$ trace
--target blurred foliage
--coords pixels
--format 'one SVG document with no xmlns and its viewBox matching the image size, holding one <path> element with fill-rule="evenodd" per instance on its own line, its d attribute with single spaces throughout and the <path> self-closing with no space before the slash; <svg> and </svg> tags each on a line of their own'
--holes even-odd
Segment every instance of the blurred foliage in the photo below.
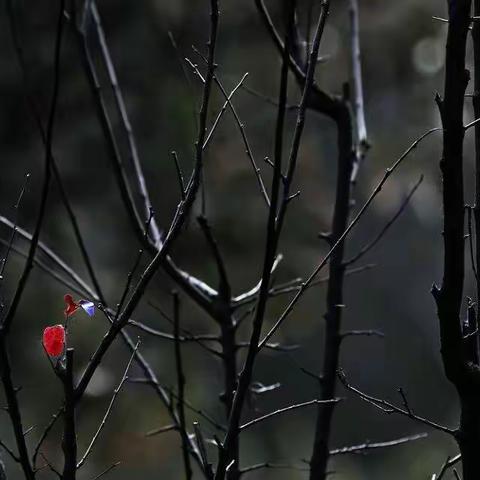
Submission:
<svg viewBox="0 0 480 480">
<path fill-rule="evenodd" d="M 426 178 L 412 202 L 381 244 L 363 260 L 377 267 L 346 279 L 345 328 L 374 328 L 384 330 L 386 338 L 351 338 L 345 342 L 340 363 L 353 383 L 374 394 L 398 401 L 396 390 L 402 385 L 415 412 L 454 426 L 458 412 L 453 390 L 444 378 L 439 356 L 438 328 L 429 286 L 441 277 L 441 196 L 438 164 L 441 142 L 438 136 L 427 139 L 391 179 L 367 216 L 349 238 L 349 252 L 355 252 L 385 224 L 422 172 Z M 176 150 L 186 173 L 191 165 L 200 87 L 192 72 L 181 73 L 184 56 L 202 64 L 190 45 L 204 51 L 208 26 L 208 1 L 154 0 L 139 2 L 104 0 L 97 1 L 131 118 L 158 222 L 166 229 L 180 196 L 170 152 Z M 444 23 L 431 19 L 445 14 L 445 1 L 365 0 L 361 4 L 361 36 L 368 131 L 373 146 L 356 184 L 356 208 L 362 204 L 385 169 L 425 130 L 439 124 L 433 93 L 442 90 Z M 117 303 L 138 248 L 125 213 L 87 87 L 74 37 L 69 33 L 62 54 L 62 88 L 53 149 L 103 287 L 111 304 Z M 227 111 L 206 154 L 206 211 L 224 254 L 234 290 L 239 293 L 257 283 L 260 274 L 267 213 L 233 119 Z M 148 387 L 129 385 L 122 392 L 95 451 L 79 477 L 90 479 L 114 462 L 122 461 L 109 478 L 182 478 L 179 436 L 174 432 L 146 439 L 146 431 L 168 423 L 166 412 Z M 285 256 L 276 279 L 280 281 L 307 275 L 326 249 L 316 234 L 329 228 L 336 170 L 334 128 L 327 119 L 310 113 L 301 149 L 296 187 L 302 194 L 291 205 L 280 249 Z M 43 148 L 24 98 L 21 77 L 13 49 L 7 17 L 2 13 L 0 20 L 0 214 L 10 217 L 26 172 L 33 175 L 19 213 L 19 226 L 32 230 L 42 179 Z M 61 401 L 61 390 L 43 354 L 39 338 L 44 327 L 61 321 L 65 288 L 35 268 L 15 322 L 11 354 L 26 426 L 36 426 L 28 438 L 33 443 Z M 266 384 L 281 382 L 282 388 L 260 397 L 244 414 L 249 417 L 316 396 L 316 384 L 299 370 L 298 362 L 313 371 L 320 367 L 325 289 L 321 285 L 309 292 L 275 339 L 302 346 L 292 354 L 264 353 L 258 360 L 254 378 Z M 279 58 L 251 2 L 222 0 L 218 55 L 219 75 L 230 90 L 245 72 L 249 72 L 246 86 L 270 98 L 277 97 Z M 331 466 L 339 479 L 427 479 L 455 449 L 449 439 L 429 431 L 429 437 L 414 444 L 368 454 L 334 459 Z M 305 409 L 255 427 L 242 438 L 243 464 L 267 461 L 298 462 L 310 456 L 315 409 Z M 45 119 L 53 78 L 52 66 L 56 1 L 15 2 L 33 92 Z M 406 419 L 387 416 L 341 391 L 347 399 L 337 410 L 331 446 L 392 439 L 424 430 Z M 321 51 L 329 60 L 318 65 L 317 82 L 327 90 L 339 94 L 349 74 L 348 1 L 334 2 Z M 129 356 L 119 341 L 109 353 L 79 411 L 79 446 L 83 451 L 102 416 Z M 222 390 L 220 364 L 195 345 L 185 346 L 188 399 L 220 420 L 224 413 L 217 396 Z M 233 98 L 258 161 L 272 154 L 276 107 L 242 89 Z M 41 239 L 87 278 L 57 187 L 53 185 Z M 216 267 L 194 218 L 173 249 L 178 265 L 216 286 Z M 158 273 L 135 317 L 159 329 L 172 329 L 148 303 L 171 310 L 170 280 Z M 72 325 L 79 373 L 107 328 L 99 314 L 93 319 L 80 319 Z M 172 344 L 142 336 L 142 349 L 164 383 L 174 384 Z M 198 333 L 215 332 L 218 327 L 184 297 L 182 321 L 184 326 Z M 6 276 L 5 298 L 10 298 L 23 261 L 12 256 Z M 303 472 L 266 470 L 249 478 L 306 479 Z M 45 446 L 53 462 L 61 461 L 58 429 Z M 13 446 L 12 432 L 5 412 L 0 412 L 0 437 Z M 272 301 L 266 323 L 274 319 L 287 299 Z M 21 478 L 16 466 L 0 452 L 13 480 Z M 223 99 L 216 91 L 210 117 L 213 121 Z M 296 103 L 300 94 L 292 78 L 289 102 Z M 472 138 L 467 136 L 467 173 L 472 157 Z M 296 117 L 292 109 L 288 121 L 290 135 Z M 274 17 L 278 21 L 277 2 L 269 1 Z M 167 31 L 177 39 L 178 52 L 172 47 Z M 268 185 L 269 166 L 261 164 Z M 9 231 L 1 227 L 1 238 L 8 239 Z M 105 88 L 111 110 L 114 100 Z M 466 288 L 474 294 L 470 277 Z M 19 238 L 20 249 L 28 246 Z"/>
</svg>

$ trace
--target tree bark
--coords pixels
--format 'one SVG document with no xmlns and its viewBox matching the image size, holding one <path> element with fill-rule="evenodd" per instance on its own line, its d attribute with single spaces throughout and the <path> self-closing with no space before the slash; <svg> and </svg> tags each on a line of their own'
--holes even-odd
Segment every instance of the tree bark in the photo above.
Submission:
<svg viewBox="0 0 480 480">
<path fill-rule="evenodd" d="M 221 338 L 223 358 L 224 380 L 224 386 L 225 390 L 221 396 L 221 399 L 225 406 L 225 414 L 228 422 L 232 409 L 235 392 L 237 388 L 237 362 L 236 355 L 237 351 L 236 342 L 236 328 L 231 315 L 228 310 L 223 317 L 221 324 Z M 234 463 L 226 475 L 227 480 L 238 480 L 240 476 L 239 456 L 240 440 L 238 435 L 234 440 L 232 446 L 232 459 Z"/>
<path fill-rule="evenodd" d="M 336 390 L 336 373 L 338 368 L 341 340 L 340 331 L 343 307 L 344 259 L 344 242 L 336 250 L 331 257 L 329 277 L 327 292 L 327 311 L 325 315 L 326 329 L 325 334 L 320 398 L 324 400 L 334 398 Z M 333 245 L 340 237 L 347 227 L 350 209 L 351 193 L 351 179 L 354 157 L 351 116 L 347 102 L 339 103 L 339 114 L 337 118 L 338 167 L 336 189 L 336 195 L 330 240 Z M 319 404 L 318 408 L 314 444 L 311 460 L 310 480 L 324 480 L 327 475 L 327 467 L 329 456 L 329 444 L 331 424 L 336 404 Z"/>
<path fill-rule="evenodd" d="M 444 130 L 443 143 L 443 155 L 440 163 L 443 179 L 444 250 L 444 271 L 441 289 L 433 287 L 432 292 L 436 300 L 440 329 L 442 358 L 446 375 L 456 388 L 460 399 L 461 413 L 460 425 L 456 437 L 462 456 L 463 480 L 478 480 L 480 476 L 480 375 L 478 367 L 478 343 L 472 344 L 465 336 L 474 326 L 467 322 L 467 326 L 462 326 L 461 313 L 463 295 L 465 246 L 463 164 L 463 145 L 465 130 L 463 124 L 463 113 L 465 93 L 469 78 L 469 73 L 465 68 L 466 42 L 471 19 L 471 0 L 448 0 L 449 18 L 446 52 L 445 85 L 444 99 L 437 98 Z"/>
</svg>

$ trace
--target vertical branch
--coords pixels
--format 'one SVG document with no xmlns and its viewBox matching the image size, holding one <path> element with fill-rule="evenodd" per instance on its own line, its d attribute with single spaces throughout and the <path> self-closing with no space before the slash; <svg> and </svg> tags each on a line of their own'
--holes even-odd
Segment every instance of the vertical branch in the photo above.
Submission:
<svg viewBox="0 0 480 480">
<path fill-rule="evenodd" d="M 98 74 L 95 67 L 86 34 L 82 29 L 73 27 L 82 62 L 83 67 L 90 90 L 96 113 L 107 147 L 107 152 L 110 158 L 126 211 L 136 236 L 152 254 L 157 254 L 161 244 L 156 245 L 149 241 L 145 242 L 144 233 L 144 224 L 138 211 L 124 166 L 122 157 L 114 131 L 102 90 Z M 161 260 L 162 266 L 170 277 L 195 301 L 208 312 L 211 313 L 211 305 L 210 296 L 212 289 L 196 278 L 178 269 L 170 257 L 162 255 Z M 202 129 L 204 137 L 205 124 Z M 182 198 L 185 204 L 186 198 Z"/>
<path fill-rule="evenodd" d="M 66 361 L 65 370 L 62 374 L 62 379 L 64 387 L 65 406 L 64 421 L 64 430 L 62 442 L 62 447 L 64 454 L 64 467 L 62 476 L 63 480 L 75 480 L 77 465 L 77 447 L 75 417 L 75 398 L 74 391 L 73 364 L 74 350 L 68 347 L 66 354 Z"/>
<path fill-rule="evenodd" d="M 220 399 L 225 406 L 226 421 L 230 418 L 235 392 L 237 388 L 237 349 L 236 338 L 237 326 L 232 315 L 231 288 L 226 267 L 218 245 L 208 221 L 205 217 L 198 217 L 198 222 L 205 236 L 211 251 L 217 267 L 219 282 L 218 290 L 219 294 L 215 301 L 216 311 L 215 318 L 220 326 L 220 336 L 219 338 L 222 349 L 221 358 L 224 377 L 224 392 L 220 395 Z M 240 477 L 239 464 L 239 452 L 240 448 L 238 435 L 231 446 L 231 459 L 230 463 L 231 467 L 228 471 L 228 478 L 232 480 L 236 480 Z"/>
<path fill-rule="evenodd" d="M 12 0 L 7 0 L 7 10 L 11 30 L 11 34 L 23 82 L 24 94 L 30 109 L 30 112 L 36 124 L 42 142 L 46 147 L 47 137 L 42 121 L 41 115 L 32 93 L 29 81 L 28 72 L 25 61 L 21 40 L 19 36 L 12 4 Z M 55 157 L 52 155 L 52 163 L 53 173 L 58 186 L 61 198 L 71 222 L 74 234 L 87 270 L 94 286 L 99 295 L 100 300 L 104 302 L 103 297 L 98 280 L 96 276 L 81 232 L 64 184 L 59 171 Z"/>
<path fill-rule="evenodd" d="M 205 236 L 217 266 L 219 281 L 218 290 L 219 294 L 215 301 L 216 311 L 215 319 L 220 326 L 220 334 L 219 338 L 222 349 L 221 357 L 224 379 L 224 392 L 220 395 L 220 399 L 225 406 L 225 414 L 227 422 L 231 414 L 233 403 L 234 395 L 237 388 L 237 354 L 236 335 L 237 327 L 232 316 L 231 293 L 231 288 L 226 267 L 218 245 L 208 221 L 205 217 L 198 217 L 199 224 Z M 233 443 L 231 449 L 231 466 L 228 472 L 229 479 L 236 480 L 240 477 L 239 466 L 239 438 L 237 437 Z"/>
<path fill-rule="evenodd" d="M 152 207 L 139 157 L 135 138 L 117 77 L 103 29 L 99 13 L 95 1 L 92 0 L 89 7 L 93 18 L 103 60 L 107 70 L 116 105 L 120 116 L 123 129 L 128 142 L 130 156 L 130 160 L 133 164 L 140 194 L 143 202 L 145 219 L 149 218 Z M 150 221 L 149 229 L 151 229 L 152 238 L 154 243 L 157 247 L 161 244 L 161 234 L 154 217 Z"/>
<path fill-rule="evenodd" d="M 26 480 L 32 480 L 35 478 L 29 458 L 28 451 L 25 439 L 21 415 L 16 394 L 17 390 L 13 384 L 12 377 L 11 367 L 7 349 L 7 337 L 0 328 L 0 375 L 4 390 L 7 403 L 8 412 L 14 433 L 21 466 Z"/>
<path fill-rule="evenodd" d="M 354 97 L 353 104 L 353 117 L 350 111 L 350 107 L 347 97 L 337 103 L 337 114 L 334 118 L 337 130 L 337 146 L 338 152 L 336 194 L 332 224 L 329 239 L 330 245 L 336 244 L 348 226 L 351 198 L 351 185 L 355 180 L 368 146 L 364 109 L 359 32 L 359 16 L 357 0 L 350 0 L 351 44 L 351 66 Z M 336 391 L 336 374 L 339 362 L 341 342 L 341 329 L 345 267 L 344 260 L 345 242 L 341 242 L 330 258 L 330 271 L 327 290 L 327 310 L 325 314 L 325 335 L 323 352 L 321 382 L 321 399 L 333 398 Z M 335 403 L 318 404 L 313 450 L 310 465 L 310 480 L 324 480 L 328 474 L 329 446 Z M 353 124 L 355 120 L 356 147 L 353 141 Z"/>
<path fill-rule="evenodd" d="M 220 341 L 222 349 L 222 354 L 224 381 L 224 391 L 220 398 L 225 406 L 225 413 L 227 421 L 231 416 L 234 398 L 237 387 L 237 356 L 236 333 L 237 329 L 231 314 L 229 304 L 226 304 L 219 316 L 220 328 L 221 330 Z M 231 451 L 231 460 L 233 463 L 228 472 L 228 478 L 232 480 L 237 480 L 240 476 L 239 466 L 240 440 L 238 435 L 232 444 Z"/>
<path fill-rule="evenodd" d="M 325 334 L 321 383 L 321 399 L 329 399 L 335 397 L 336 385 L 336 375 L 339 360 L 341 341 L 341 326 L 343 303 L 344 276 L 345 272 L 344 257 L 345 242 L 341 242 L 331 256 L 327 294 L 327 310 L 325 316 Z M 337 172 L 336 195 L 330 238 L 333 244 L 338 241 L 347 227 L 349 218 L 351 195 L 351 179 L 355 156 L 353 147 L 352 124 L 348 105 L 345 101 L 339 109 L 343 113 L 338 115 L 337 128 L 338 161 Z M 329 455 L 329 443 L 332 419 L 335 407 L 335 403 L 318 404 L 318 410 L 313 451 L 311 461 L 311 480 L 325 479 L 327 474 L 327 466 Z"/>
<path fill-rule="evenodd" d="M 118 144 L 114 134 L 113 127 L 108 111 L 97 72 L 95 68 L 92 56 L 85 33 L 76 27 L 75 34 L 83 66 L 94 104 L 96 114 L 101 127 L 104 139 L 106 143 L 108 155 L 112 160 L 113 169 L 120 189 L 121 196 L 134 230 L 138 238 L 143 238 L 143 222 L 136 206 L 130 186 L 127 179 L 123 161 Z"/>
<path fill-rule="evenodd" d="M 24 182 L 19 194 L 18 198 L 14 206 L 14 224 L 6 249 L 5 253 L 3 257 L 0 261 L 0 291 L 4 280 L 4 274 L 5 270 L 13 244 L 17 230 L 18 222 L 18 214 L 21 202 L 27 187 L 30 178 L 30 174 L 28 172 L 25 176 Z M 0 313 L 3 308 L 3 305 L 0 299 Z"/>
<path fill-rule="evenodd" d="M 100 362 L 119 332 L 123 329 L 141 300 L 149 283 L 168 254 L 172 244 L 179 234 L 194 204 L 200 184 L 200 175 L 203 168 L 203 151 L 202 146 L 205 140 L 207 115 L 215 66 L 215 52 L 218 24 L 218 4 L 217 0 L 211 0 L 211 19 L 207 73 L 204 86 L 202 105 L 200 112 L 199 129 L 196 145 L 194 170 L 187 185 L 186 198 L 180 202 L 169 230 L 162 245 L 141 276 L 128 302 L 116 322 L 114 322 L 98 347 L 80 380 L 75 390 L 76 402 L 81 398 Z"/>
<path fill-rule="evenodd" d="M 475 223 L 475 248 L 476 264 L 478 269 L 480 258 L 480 124 L 476 123 L 474 132 L 475 140 L 475 201 L 473 210 Z M 474 83 L 473 106 L 475 119 L 480 118 L 480 22 L 473 22 L 472 32 L 474 59 Z M 474 0 L 474 16 L 480 16 L 480 0 Z M 476 293 L 477 305 L 480 301 L 480 283 L 476 277 Z M 477 306 L 477 326 L 480 325 L 480 310 Z"/>
<path fill-rule="evenodd" d="M 463 366 L 461 351 L 462 347 L 462 335 L 460 317 L 463 291 L 464 273 L 464 197 L 463 174 L 463 140 L 464 136 L 463 119 L 464 96 L 469 76 L 465 68 L 465 58 L 466 38 L 470 21 L 470 0 L 449 2 L 450 15 L 446 51 L 445 96 L 444 101 L 437 97 L 437 101 L 441 113 L 444 130 L 443 141 L 443 154 L 440 166 L 443 176 L 444 252 L 444 271 L 442 285 L 439 291 L 435 286 L 433 292 L 437 305 L 441 330 L 442 354 L 447 377 L 456 384 L 462 372 Z"/>
<path fill-rule="evenodd" d="M 460 427 L 457 435 L 457 439 L 462 456 L 464 480 L 472 480 L 480 478 L 480 464 L 478 460 L 480 451 L 480 411 L 478 407 L 480 399 L 480 372 L 466 345 L 460 317 L 463 297 L 464 269 L 464 196 L 463 173 L 463 142 L 464 138 L 463 113 L 465 92 L 469 79 L 469 72 L 465 69 L 466 41 L 471 20 L 471 0 L 448 0 L 449 17 L 446 52 L 444 100 L 437 98 L 444 129 L 443 142 L 443 153 L 440 165 L 443 177 L 444 254 L 444 268 L 442 284 L 440 290 L 434 285 L 432 290 L 437 306 L 437 311 L 440 327 L 441 351 L 446 376 L 455 386 L 460 397 L 461 411 Z"/>
<path fill-rule="evenodd" d="M 287 95 L 287 84 L 290 60 L 290 50 L 293 39 L 296 1 L 291 0 L 288 4 L 285 40 L 283 51 L 280 93 L 278 114 L 276 126 L 274 163 L 269 215 L 267 225 L 267 235 L 262 278 L 259 293 L 247 355 L 238 383 L 233 402 L 227 433 L 220 451 L 215 480 L 224 480 L 226 470 L 232 459 L 232 448 L 239 433 L 239 424 L 244 403 L 251 380 L 255 361 L 259 348 L 259 343 L 268 297 L 272 267 L 275 259 L 278 242 L 290 198 L 289 194 L 294 175 L 299 148 L 304 126 L 308 99 L 313 83 L 314 75 L 319 48 L 329 10 L 329 1 L 322 2 L 321 9 L 305 78 L 304 86 L 288 161 L 287 174 L 283 178 L 282 171 L 282 159 L 283 127 Z M 280 185 L 283 181 L 283 194 L 280 200 Z"/>
<path fill-rule="evenodd" d="M 81 468 L 85 463 L 90 454 L 91 454 L 96 443 L 99 438 L 102 431 L 105 426 L 110 415 L 112 411 L 115 401 L 123 386 L 128 378 L 128 373 L 133 360 L 138 350 L 138 347 L 140 343 L 140 340 L 138 340 L 134 347 L 127 364 L 120 382 L 114 390 L 113 394 L 107 409 L 100 423 L 87 448 L 81 458 L 78 462 L 76 466 L 77 470 Z"/>
<path fill-rule="evenodd" d="M 365 156 L 366 151 L 369 147 L 365 117 L 364 100 L 361 61 L 360 36 L 359 27 L 359 11 L 358 0 L 350 0 L 350 24 L 351 46 L 351 71 L 353 87 L 353 96 L 354 94 L 353 106 L 355 122 L 356 144 L 356 161 L 352 173 L 352 183 L 356 180 L 359 168 Z"/>
<path fill-rule="evenodd" d="M 192 478 L 192 472 L 189 453 L 188 436 L 186 428 L 184 401 L 185 379 L 181 352 L 180 331 L 180 309 L 179 296 L 177 292 L 173 292 L 173 304 L 174 310 L 173 314 L 174 324 L 174 330 L 175 344 L 174 342 L 177 381 L 177 411 L 179 422 L 185 473 L 185 478 L 189 480 Z"/>
<path fill-rule="evenodd" d="M 315 85 L 307 103 L 308 108 L 326 115 L 335 122 L 337 130 L 337 143 L 338 153 L 336 195 L 331 230 L 328 236 L 330 246 L 335 245 L 330 257 L 330 273 L 328 281 L 326 323 L 326 331 L 322 363 L 321 399 L 329 399 L 335 395 L 336 385 L 336 373 L 338 366 L 341 342 L 341 322 L 343 298 L 345 233 L 348 224 L 351 196 L 351 186 L 355 179 L 359 166 L 368 146 L 363 103 L 363 88 L 361 74 L 358 14 L 358 5 L 356 1 L 350 0 L 351 36 L 352 76 L 354 95 L 354 115 L 352 115 L 348 97 L 332 97 L 326 94 Z M 334 409 L 334 404 L 319 403 L 318 409 L 314 443 L 311 461 L 311 479 L 326 479 L 329 454 L 329 440 Z M 294 48 L 291 52 L 290 67 L 303 87 L 308 78 L 308 72 L 302 71 L 302 60 Z M 265 6 L 261 0 L 257 0 L 256 4 L 273 40 L 278 47 L 281 43 Z M 354 148 L 354 125 L 357 144 Z M 261 342 L 263 346 L 271 333 Z M 281 210 L 279 218 L 284 214 Z"/>
<path fill-rule="evenodd" d="M 44 218 L 50 185 L 51 171 L 52 149 L 54 129 L 60 86 L 60 72 L 61 50 L 64 23 L 63 14 L 65 4 L 65 0 L 60 0 L 59 5 L 59 11 L 56 30 L 56 37 L 54 51 L 54 64 L 53 89 L 46 131 L 45 156 L 44 167 L 44 176 L 40 200 L 39 209 L 33 234 L 26 262 L 15 292 L 14 297 L 1 327 L 5 332 L 9 331 L 11 325 L 25 288 L 32 268 L 37 247 Z"/>
<path fill-rule="evenodd" d="M 283 134 L 287 97 L 288 75 L 288 58 L 291 39 L 295 4 L 294 0 L 289 0 L 285 40 L 285 45 L 281 70 L 279 102 L 275 132 L 274 160 L 272 184 L 269 212 L 267 224 L 267 235 L 263 268 L 260 291 L 255 313 L 252 332 L 246 359 L 244 365 L 233 400 L 227 433 L 220 451 L 215 480 L 221 480 L 225 477 L 227 466 L 232 463 L 234 450 L 240 430 L 239 429 L 241 414 L 250 383 L 264 316 L 268 295 L 271 271 L 277 249 L 276 219 L 279 200 L 280 186 L 282 179 L 282 168 Z"/>
<path fill-rule="evenodd" d="M 94 292 L 88 294 L 98 299 L 106 306 L 106 303 L 95 275 L 92 264 L 87 252 L 72 208 L 70 204 L 53 157 L 52 155 L 52 164 L 53 172 L 59 184 L 61 195 L 69 216 L 86 265 L 93 282 L 97 296 Z M 46 144 L 46 134 L 42 124 L 41 117 L 31 93 L 28 83 L 28 78 L 26 66 L 23 57 L 23 51 L 16 29 L 11 2 L 8 4 L 14 44 L 19 62 L 24 82 L 25 93 L 33 116 L 39 130 L 43 143 Z M 179 423 L 168 395 L 159 384 L 152 370 L 143 357 L 136 351 L 135 358 L 147 377 L 151 380 L 151 384 L 156 391 L 168 410 L 173 420 L 178 424 Z M 176 268 L 172 261 L 168 260 L 164 266 L 171 275 L 194 299 L 198 297 L 196 289 L 192 288 L 194 280 L 199 287 L 205 288 L 208 286 L 202 286 L 200 282 L 187 274 Z M 121 336 L 132 350 L 134 347 L 126 332 L 121 331 Z M 20 421 L 15 427 L 16 434 L 18 431 L 18 437 L 23 439 L 22 434 L 23 430 Z M 106 111 L 100 109 L 105 115 L 105 121 L 104 125 L 108 127 L 109 121 Z M 94 81 L 96 80 L 95 72 L 92 68 L 92 75 L 90 79 Z M 87 64 L 90 59 L 88 49 L 86 53 Z M 197 456 L 194 454 L 193 449 L 189 449 L 192 453 L 193 458 L 197 460 Z M 5 369 L 9 371 L 10 367 L 5 360 Z M 83 38 L 81 32 L 77 30 L 78 38 Z M 15 393 L 13 385 L 11 391 Z M 204 306 L 204 301 L 199 303 Z"/>
<path fill-rule="evenodd" d="M 26 479 L 33 480 L 35 476 L 30 461 L 24 434 L 21 414 L 16 393 L 17 391 L 13 383 L 11 366 L 8 351 L 8 336 L 20 301 L 28 281 L 30 272 L 32 268 L 44 218 L 50 184 L 50 173 L 54 127 L 60 86 L 60 70 L 61 48 L 63 33 L 63 20 L 64 0 L 60 0 L 54 51 L 54 63 L 53 90 L 46 132 L 44 174 L 39 209 L 25 265 L 17 286 L 12 302 L 7 313 L 0 326 L 0 374 L 6 397 L 8 410 L 15 437 L 21 465 Z M 13 18 L 13 5 L 8 1 L 7 6 L 11 18 Z"/>
</svg>

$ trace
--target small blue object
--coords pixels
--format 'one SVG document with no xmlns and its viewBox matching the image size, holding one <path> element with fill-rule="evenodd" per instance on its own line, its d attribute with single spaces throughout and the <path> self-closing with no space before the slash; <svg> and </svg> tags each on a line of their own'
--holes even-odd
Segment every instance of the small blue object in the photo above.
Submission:
<svg viewBox="0 0 480 480">
<path fill-rule="evenodd" d="M 90 301 L 86 300 L 80 300 L 79 303 L 80 307 L 91 317 L 94 315 L 95 311 L 94 303 Z"/>
</svg>

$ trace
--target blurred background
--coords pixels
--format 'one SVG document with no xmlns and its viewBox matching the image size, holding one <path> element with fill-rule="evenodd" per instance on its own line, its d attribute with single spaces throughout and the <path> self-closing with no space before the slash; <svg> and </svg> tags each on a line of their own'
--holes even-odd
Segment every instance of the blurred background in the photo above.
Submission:
<svg viewBox="0 0 480 480">
<path fill-rule="evenodd" d="M 443 375 L 434 302 L 429 292 L 432 282 L 441 280 L 442 264 L 441 222 L 440 135 L 427 138 L 389 181 L 366 216 L 348 239 L 348 252 L 355 253 L 388 222 L 421 173 L 426 177 L 410 204 L 377 248 L 370 252 L 361 265 L 374 264 L 374 268 L 346 279 L 344 329 L 382 329 L 386 338 L 354 337 L 344 341 L 341 362 L 351 383 L 372 394 L 401 403 L 396 389 L 402 386 L 415 413 L 454 427 L 459 414 L 455 393 Z M 153 0 L 138 2 L 103 0 L 97 2 L 130 115 L 158 224 L 167 229 L 180 196 L 171 151 L 176 150 L 185 173 L 191 170 L 196 126 L 194 114 L 200 102 L 201 86 L 182 60 L 185 56 L 202 65 L 190 46 L 206 51 L 209 1 Z M 356 212 L 390 164 L 424 131 L 440 124 L 433 96 L 443 88 L 445 25 L 431 16 L 445 16 L 446 1 L 361 0 L 360 5 L 361 36 L 367 127 L 372 147 L 355 186 Z M 67 27 L 62 55 L 62 82 L 54 141 L 54 153 L 102 286 L 111 305 L 117 303 L 139 248 L 123 206 L 82 69 L 74 35 Z M 236 295 L 254 286 L 260 278 L 267 213 L 233 118 L 227 110 L 206 153 L 206 212 L 224 256 Z M 120 394 L 109 421 L 79 478 L 92 478 L 117 460 L 122 463 L 109 474 L 111 479 L 184 477 L 178 433 L 172 432 L 148 438 L 145 433 L 170 422 L 157 396 L 147 386 L 127 384 Z M 317 233 L 330 225 L 336 170 L 335 126 L 327 118 L 309 113 L 294 188 L 302 193 L 291 205 L 279 250 L 285 255 L 275 278 L 280 282 L 308 275 L 326 250 Z M 27 172 L 32 176 L 19 211 L 19 226 L 32 231 L 42 182 L 44 151 L 25 99 L 6 14 L 0 16 L 0 214 L 13 219 L 15 203 Z M 41 336 L 45 326 L 62 322 L 65 287 L 35 267 L 13 326 L 11 355 L 25 426 L 36 426 L 27 438 L 32 446 L 62 401 L 61 387 L 42 351 Z M 299 366 L 319 371 L 323 344 L 325 287 L 320 285 L 310 290 L 274 339 L 300 347 L 291 353 L 265 352 L 258 358 L 254 379 L 266 385 L 281 383 L 280 389 L 259 396 L 244 411 L 247 419 L 287 405 L 317 397 L 316 381 L 302 373 Z M 217 60 L 219 76 L 230 91 L 247 71 L 245 86 L 271 99 L 277 96 L 280 61 L 251 1 L 222 0 Z M 438 470 L 447 456 L 456 454 L 456 447 L 446 436 L 430 431 L 426 439 L 394 448 L 332 459 L 331 468 L 337 479 L 427 479 Z M 310 457 L 316 411 L 306 408 L 260 424 L 242 435 L 242 466 L 266 461 L 297 464 Z M 14 1 L 33 93 L 46 119 L 53 78 L 52 61 L 58 1 Z M 393 415 L 385 415 L 339 388 L 339 395 L 347 398 L 335 411 L 332 447 L 388 440 L 425 431 L 424 427 Z M 101 419 L 128 360 L 128 352 L 120 341 L 114 344 L 90 386 L 78 412 L 79 451 L 84 452 Z M 334 2 L 320 51 L 329 60 L 317 66 L 317 82 L 327 91 L 338 94 L 349 77 L 349 32 L 348 1 Z M 184 345 L 188 400 L 222 422 L 224 411 L 217 397 L 223 390 L 221 365 L 196 344 Z M 268 186 L 270 169 L 261 159 L 272 154 L 276 107 L 242 88 L 233 99 Z M 84 278 L 88 279 L 57 185 L 53 183 L 41 239 Z M 217 287 L 216 265 L 193 217 L 172 253 L 179 266 Z M 153 327 L 171 333 L 171 326 L 150 303 L 170 312 L 172 283 L 162 271 L 155 278 L 134 317 Z M 72 324 L 71 342 L 76 350 L 76 371 L 79 375 L 108 326 L 99 313 L 93 318 L 78 316 Z M 173 343 L 141 334 L 141 349 L 164 385 L 175 384 Z M 182 295 L 182 325 L 195 333 L 216 333 L 217 325 Z M 4 301 L 10 300 L 24 260 L 12 254 L 5 276 Z M 473 203 L 473 136 L 466 135 L 467 202 Z M 43 450 L 53 463 L 61 466 L 60 428 L 55 428 Z M 248 478 L 304 479 L 306 472 L 263 469 Z M 0 412 L 0 439 L 15 445 L 6 412 Z M 270 303 L 266 323 L 273 322 L 289 298 L 281 297 Z M 10 480 L 22 479 L 19 468 L 1 451 Z M 209 119 L 211 123 L 224 100 L 215 90 Z M 191 411 L 187 421 L 198 420 L 208 437 L 216 432 Z M 298 102 L 300 92 L 292 78 L 288 102 Z M 295 109 L 288 112 L 288 141 L 294 128 Z M 269 1 L 272 16 L 279 22 L 278 2 Z M 473 282 L 469 271 L 465 293 L 474 295 Z M 23 251 L 29 246 L 19 236 L 15 243 Z M 0 237 L 8 240 L 10 231 L 1 225 Z M 114 112 L 113 98 L 105 87 L 109 108 Z M 179 46 L 176 52 L 168 36 L 170 30 Z M 113 115 L 116 132 L 121 132 L 117 116 Z M 473 119 L 468 104 L 464 118 Z M 52 477 L 46 469 L 38 478 Z M 140 375 L 133 366 L 131 376 Z M 106 86 L 105 71 L 100 80 Z"/>
</svg>

